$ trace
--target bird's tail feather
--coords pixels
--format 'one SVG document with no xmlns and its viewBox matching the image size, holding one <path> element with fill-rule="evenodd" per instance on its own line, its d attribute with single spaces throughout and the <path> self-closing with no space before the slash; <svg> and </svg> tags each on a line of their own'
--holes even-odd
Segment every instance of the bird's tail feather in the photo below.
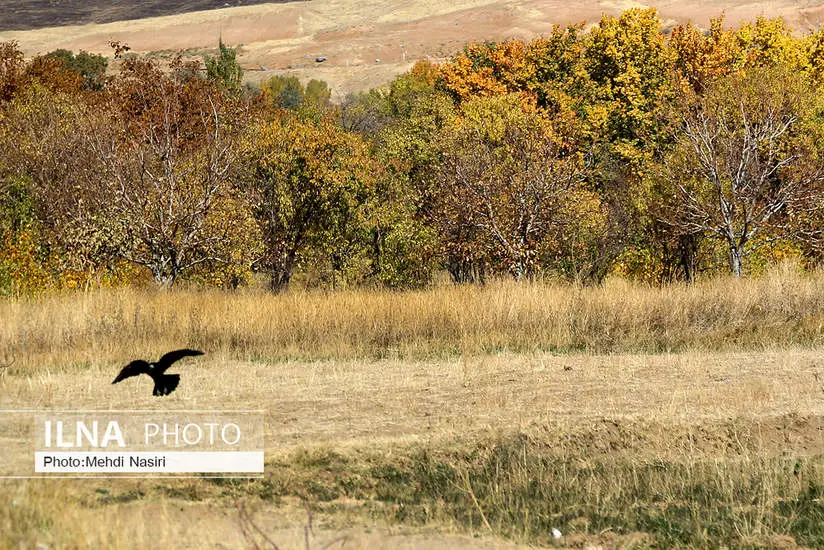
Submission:
<svg viewBox="0 0 824 550">
<path fill-rule="evenodd" d="M 155 384 L 153 392 L 153 396 L 162 396 L 167 395 L 174 391 L 179 384 L 180 376 L 177 374 L 172 374 L 170 375 L 163 375 L 157 376 L 154 380 Z"/>
</svg>

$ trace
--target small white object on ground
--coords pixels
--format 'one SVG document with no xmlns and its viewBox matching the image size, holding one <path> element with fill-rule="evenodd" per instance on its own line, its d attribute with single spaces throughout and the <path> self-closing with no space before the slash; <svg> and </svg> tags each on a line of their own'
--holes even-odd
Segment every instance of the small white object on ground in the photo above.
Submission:
<svg viewBox="0 0 824 550">
<path fill-rule="evenodd" d="M 562 537 L 562 534 L 558 529 L 554 528 L 552 530 L 552 534 L 555 539 L 558 539 Z"/>
</svg>

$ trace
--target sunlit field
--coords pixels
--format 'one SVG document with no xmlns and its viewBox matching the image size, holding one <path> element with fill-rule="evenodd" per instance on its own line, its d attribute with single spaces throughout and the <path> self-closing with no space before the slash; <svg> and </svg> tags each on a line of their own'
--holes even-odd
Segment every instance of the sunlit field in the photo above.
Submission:
<svg viewBox="0 0 824 550">
<path fill-rule="evenodd" d="M 390 358 L 415 360 L 507 353 L 621 353 L 630 352 L 663 353 L 811 346 L 824 342 L 824 278 L 821 273 L 802 274 L 790 263 L 756 279 L 720 278 L 693 285 L 649 286 L 613 279 L 600 286 L 584 287 L 561 283 L 519 284 L 507 281 L 480 286 L 442 286 L 417 292 L 367 291 L 298 291 L 277 295 L 254 291 L 227 292 L 204 290 L 112 290 L 34 300 L 7 300 L 0 302 L 0 358 L 18 358 L 11 373 L 22 374 L 49 369 L 113 368 L 122 361 L 136 357 L 157 355 L 175 346 L 194 346 L 222 359 L 268 362 Z"/>
<path fill-rule="evenodd" d="M 824 548 L 824 83 L 824 8 L 795 2 L 651 3 L 587 0 L 568 5 L 534 0 L 296 1 L 45 2 L 0 0 L 9 20 L 0 22 L 0 550 L 191 548 L 206 549 Z"/>
<path fill-rule="evenodd" d="M 482 287 L 443 287 L 417 292 L 344 291 L 327 293 L 296 290 L 279 296 L 253 292 L 116 290 L 0 304 L 0 364 L 12 363 L 0 375 L 0 406 L 4 409 L 262 409 L 266 411 L 266 472 L 263 479 L 13 480 L 0 481 L 0 546 L 65 548 L 170 546 L 187 548 L 514 548 L 521 546 L 597 547 L 816 546 L 824 545 L 824 365 L 820 357 L 824 306 L 824 278 L 784 266 L 756 280 L 719 279 L 691 286 L 648 287 L 616 280 L 594 288 L 546 283 L 527 285 L 495 283 Z M 207 355 L 175 365 L 182 384 L 170 397 L 154 398 L 148 379 L 109 384 L 125 360 L 152 357 L 182 345 L 203 349 Z M 27 417 L 8 418 L 0 432 L 0 442 L 12 460 L 30 461 L 30 443 L 17 441 Z"/>
</svg>

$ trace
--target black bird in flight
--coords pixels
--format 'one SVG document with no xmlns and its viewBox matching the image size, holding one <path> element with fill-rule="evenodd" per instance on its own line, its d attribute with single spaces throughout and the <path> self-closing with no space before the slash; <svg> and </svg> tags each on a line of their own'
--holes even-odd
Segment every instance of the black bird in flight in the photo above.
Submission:
<svg viewBox="0 0 824 550">
<path fill-rule="evenodd" d="M 127 378 L 143 374 L 147 374 L 154 380 L 154 385 L 153 396 L 159 396 L 167 395 L 175 390 L 179 383 L 180 377 L 178 374 L 164 374 L 167 369 L 174 363 L 184 357 L 204 355 L 201 351 L 189 349 L 181 349 L 164 354 L 157 362 L 150 363 L 143 360 L 136 360 L 131 362 L 125 366 L 113 381 L 113 385 Z"/>
</svg>

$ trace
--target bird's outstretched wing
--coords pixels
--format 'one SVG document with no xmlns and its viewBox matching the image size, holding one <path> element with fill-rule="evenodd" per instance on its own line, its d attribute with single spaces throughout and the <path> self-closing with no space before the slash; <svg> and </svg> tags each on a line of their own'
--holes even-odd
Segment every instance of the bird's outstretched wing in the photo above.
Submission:
<svg viewBox="0 0 824 550">
<path fill-rule="evenodd" d="M 190 349 L 181 349 L 167 353 L 160 358 L 153 370 L 153 374 L 161 374 L 174 363 L 183 357 L 204 355 L 204 352 Z"/>
<path fill-rule="evenodd" d="M 123 368 L 111 384 L 117 383 L 127 378 L 141 374 L 149 374 L 149 363 L 142 360 L 136 360 L 131 362 Z"/>
</svg>

